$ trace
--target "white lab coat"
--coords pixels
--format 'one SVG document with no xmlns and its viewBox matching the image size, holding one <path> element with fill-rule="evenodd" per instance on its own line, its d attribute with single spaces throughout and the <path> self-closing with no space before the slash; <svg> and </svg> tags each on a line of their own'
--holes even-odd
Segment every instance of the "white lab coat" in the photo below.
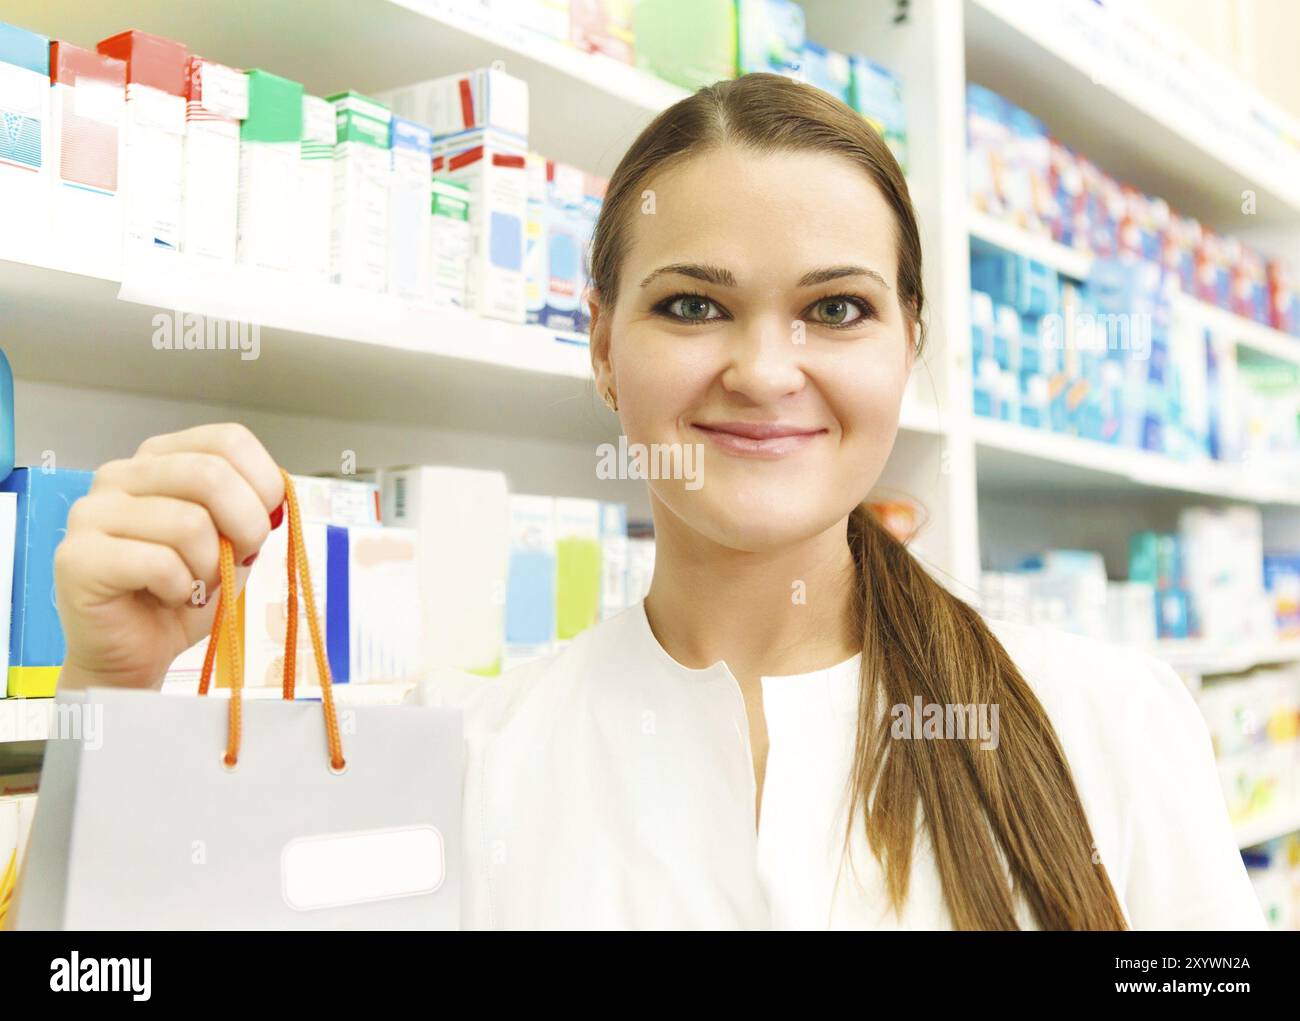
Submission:
<svg viewBox="0 0 1300 1021">
<path fill-rule="evenodd" d="M 464 928 L 770 928 L 951 929 L 929 841 L 919 823 L 907 903 L 900 918 L 888 908 L 881 869 L 865 844 L 859 817 L 848 860 L 841 869 L 848 777 L 856 725 L 858 656 L 822 672 L 762 678 L 763 704 L 770 741 L 758 831 L 753 823 L 756 789 L 746 712 L 739 685 L 724 662 L 689 670 L 658 644 L 640 602 L 580 635 L 559 651 L 491 678 L 444 670 L 420 682 L 410 700 L 464 709 L 466 749 L 462 915 Z M 1061 740 L 1102 860 L 1133 929 L 1263 929 L 1265 920 L 1234 841 L 1205 724 L 1191 695 L 1171 668 L 1150 656 L 1057 631 L 988 621 L 1033 688 Z M 1020 902 L 1020 926 L 1033 929 L 1033 918 Z"/>
</svg>

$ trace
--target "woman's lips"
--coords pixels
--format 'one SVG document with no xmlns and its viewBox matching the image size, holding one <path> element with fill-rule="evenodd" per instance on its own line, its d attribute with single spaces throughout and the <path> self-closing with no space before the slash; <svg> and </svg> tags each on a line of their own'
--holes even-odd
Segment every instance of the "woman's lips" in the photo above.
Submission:
<svg viewBox="0 0 1300 1021">
<path fill-rule="evenodd" d="M 809 429 L 778 423 L 717 422 L 706 424 L 693 422 L 693 428 L 704 434 L 713 444 L 725 452 L 736 455 L 775 458 L 789 455 L 802 449 L 818 436 L 824 433 L 826 429 Z"/>
</svg>

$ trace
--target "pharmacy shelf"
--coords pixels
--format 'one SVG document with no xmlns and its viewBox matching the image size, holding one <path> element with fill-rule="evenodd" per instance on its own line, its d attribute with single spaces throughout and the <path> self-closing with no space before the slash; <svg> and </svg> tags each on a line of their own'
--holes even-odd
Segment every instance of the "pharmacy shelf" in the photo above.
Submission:
<svg viewBox="0 0 1300 1021">
<path fill-rule="evenodd" d="M 1243 469 L 1216 462 L 1185 463 L 1147 451 L 1136 450 L 1002 421 L 976 417 L 971 424 L 977 451 L 979 485 L 1005 490 L 1057 492 L 1063 494 L 1112 494 L 1155 489 L 1201 497 L 1283 507 L 1300 507 L 1300 487 L 1281 485 L 1265 476 L 1252 474 Z"/>
<path fill-rule="evenodd" d="M 1162 48 L 1149 43 L 1144 34 L 1149 21 L 1119 5 L 1080 3 L 1075 0 L 965 0 L 965 46 L 968 78 L 1011 99 L 1043 121 L 1066 142 L 1120 178 L 1217 228 L 1229 230 L 1242 222 L 1243 191 L 1256 192 L 1255 222 L 1300 226 L 1300 154 L 1261 149 L 1254 134 L 1262 123 L 1286 124 L 1295 120 L 1216 69 L 1192 72 L 1207 96 L 1188 96 L 1186 81 L 1155 60 Z M 1165 42 L 1170 36 L 1151 22 L 1150 27 Z"/>
<path fill-rule="evenodd" d="M 1278 809 L 1242 823 L 1237 824 L 1235 828 L 1238 846 L 1244 849 L 1293 832 L 1300 831 L 1300 803 Z"/>
<path fill-rule="evenodd" d="M 1046 236 L 1030 233 L 1006 221 L 993 217 L 974 208 L 968 211 L 968 230 L 971 238 L 1039 262 L 1074 280 L 1086 280 L 1090 274 L 1093 257 L 1087 253 L 1078 251 L 1061 244 Z"/>
<path fill-rule="evenodd" d="M 972 239 L 1033 259 L 1072 279 L 1086 280 L 1091 272 L 1092 256 L 1060 244 L 1049 238 L 1024 231 L 1013 225 L 973 209 L 968 212 L 968 231 Z M 1286 361 L 1300 362 L 1300 337 L 1290 335 L 1186 295 L 1176 298 L 1175 313 L 1181 317 L 1193 321 L 1231 338 L 1240 347 L 1246 347 Z"/>
<path fill-rule="evenodd" d="M 417 425 L 473 433 L 517 435 L 571 442 L 605 441 L 617 436 L 617 421 L 595 398 L 585 337 L 484 319 L 457 309 L 424 309 L 378 295 L 236 267 L 203 266 L 175 253 L 153 253 L 124 272 L 122 282 L 50 268 L 50 260 L 5 259 L 0 251 L 0 343 L 19 379 L 109 388 L 126 392 L 343 419 Z M 159 350 L 153 345 L 164 315 L 177 335 L 175 309 L 258 327 L 258 358 L 245 360 L 238 350 Z"/>
<path fill-rule="evenodd" d="M 1283 639 L 1254 643 L 1249 642 L 1232 645 L 1193 639 L 1189 640 L 1163 640 L 1155 643 L 1147 651 L 1166 662 L 1180 673 L 1202 677 L 1241 673 L 1259 666 L 1300 662 L 1300 639 Z"/>
<path fill-rule="evenodd" d="M 326 95 L 346 89 L 375 92 L 503 61 L 505 71 L 528 82 L 531 96 L 530 145 L 550 157 L 568 162 L 607 177 L 629 144 L 654 115 L 687 93 L 654 76 L 600 55 L 588 54 L 493 15 L 479 5 L 438 0 L 268 0 L 212 6 L 156 0 L 138 0 L 130 5 L 129 17 L 117 4 L 89 4 L 76 0 L 6 0 L 5 20 L 87 47 L 130 26 L 185 42 L 194 53 L 240 68 L 262 67 L 303 83 L 310 94 Z"/>
</svg>

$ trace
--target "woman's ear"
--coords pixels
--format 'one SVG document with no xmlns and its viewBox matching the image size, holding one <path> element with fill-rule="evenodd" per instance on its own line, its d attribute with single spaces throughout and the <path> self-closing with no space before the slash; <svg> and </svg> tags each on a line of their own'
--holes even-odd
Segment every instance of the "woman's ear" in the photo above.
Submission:
<svg viewBox="0 0 1300 1021">
<path fill-rule="evenodd" d="M 603 399 L 607 389 L 613 388 L 613 370 L 611 358 L 610 327 L 609 315 L 601 313 L 609 311 L 602 309 L 599 292 L 593 288 L 589 290 L 587 297 L 590 315 L 589 344 L 590 356 L 597 394 Z"/>
</svg>

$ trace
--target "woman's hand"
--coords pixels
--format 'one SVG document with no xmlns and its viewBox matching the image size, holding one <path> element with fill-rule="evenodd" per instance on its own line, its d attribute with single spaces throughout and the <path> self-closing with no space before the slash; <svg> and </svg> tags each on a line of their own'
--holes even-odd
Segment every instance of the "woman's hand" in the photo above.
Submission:
<svg viewBox="0 0 1300 1021">
<path fill-rule="evenodd" d="M 158 687 L 173 659 L 210 632 L 219 594 L 219 535 L 230 539 L 234 548 L 237 588 L 241 590 L 253 559 L 273 526 L 279 525 L 285 493 L 280 469 L 258 439 L 243 425 L 224 422 L 151 437 L 130 458 L 108 462 L 97 470 L 89 493 L 71 506 L 66 535 L 55 552 L 56 600 L 67 648 L 59 683 L 63 689 L 91 686 Z"/>
</svg>

